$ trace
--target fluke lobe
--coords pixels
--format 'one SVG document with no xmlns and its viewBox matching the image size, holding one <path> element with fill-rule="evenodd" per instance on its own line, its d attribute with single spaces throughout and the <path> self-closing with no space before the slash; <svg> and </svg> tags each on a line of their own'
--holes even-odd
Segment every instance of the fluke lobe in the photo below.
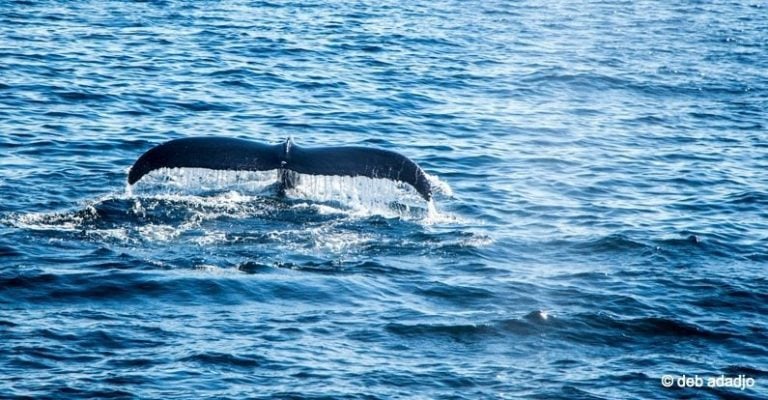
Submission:
<svg viewBox="0 0 768 400">
<path fill-rule="evenodd" d="M 295 186 L 298 178 L 297 174 L 348 176 L 363 176 L 371 178 L 382 178 L 406 183 L 410 185 L 428 202 L 432 196 L 432 188 L 423 170 L 414 162 L 401 154 L 387 150 L 354 146 L 305 148 L 295 145 L 290 138 L 281 144 L 271 145 L 241 139 L 217 137 L 197 137 L 172 140 L 152 148 L 142 155 L 132 166 L 128 176 L 128 183 L 132 185 L 151 171 L 162 168 L 203 168 L 217 170 L 236 170 L 259 171 L 278 170 L 280 193 Z"/>
</svg>

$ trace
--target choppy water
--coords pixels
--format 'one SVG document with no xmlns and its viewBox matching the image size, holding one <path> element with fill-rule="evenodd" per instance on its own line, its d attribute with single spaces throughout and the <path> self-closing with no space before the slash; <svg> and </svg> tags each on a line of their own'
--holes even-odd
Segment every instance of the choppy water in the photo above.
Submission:
<svg viewBox="0 0 768 400">
<path fill-rule="evenodd" d="M 0 1 L 0 397 L 104 398 L 563 398 L 768 398 L 768 33 L 768 5 L 764 1 L 577 2 L 437 1 L 208 1 L 202 2 Z M 260 176 L 182 171 L 127 194 L 126 170 L 143 151 L 170 138 L 201 135 L 231 136 L 276 143 L 291 135 L 302 145 L 363 145 L 394 149 L 416 160 L 445 187 L 437 197 L 438 216 L 386 184 L 320 180 L 283 200 L 264 190 Z M 750 389 L 664 388 L 659 379 L 664 375 L 747 376 L 757 381 Z M 351 187 L 366 196 L 345 196 Z"/>
</svg>

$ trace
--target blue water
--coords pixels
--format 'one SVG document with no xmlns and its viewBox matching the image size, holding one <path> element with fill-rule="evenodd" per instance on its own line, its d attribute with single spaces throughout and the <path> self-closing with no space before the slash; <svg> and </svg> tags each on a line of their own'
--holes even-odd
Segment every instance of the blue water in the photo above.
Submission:
<svg viewBox="0 0 768 400">
<path fill-rule="evenodd" d="M 0 12 L 0 398 L 176 398 L 481 399 L 768 398 L 768 5 L 763 1 L 577 1 L 573 2 L 501 1 L 80 1 L 2 1 Z M 199 171 L 170 171 L 150 186 L 126 188 L 127 170 L 144 151 L 173 137 L 230 136 L 277 144 L 290 135 L 300 145 L 359 145 L 396 150 L 421 164 L 439 188 L 433 212 L 398 188 L 334 181 L 335 192 L 319 193 L 317 184 L 279 198 L 252 181 L 255 177 Z M 664 388 L 662 375 L 752 377 L 751 388 Z M 343 194 L 360 186 L 368 197 L 362 200 Z"/>
</svg>

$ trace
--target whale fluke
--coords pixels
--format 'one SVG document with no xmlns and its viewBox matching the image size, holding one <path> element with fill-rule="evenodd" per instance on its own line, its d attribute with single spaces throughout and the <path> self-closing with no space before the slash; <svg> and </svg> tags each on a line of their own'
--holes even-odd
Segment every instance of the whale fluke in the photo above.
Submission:
<svg viewBox="0 0 768 400">
<path fill-rule="evenodd" d="M 217 170 L 234 170 L 257 171 L 279 170 L 280 193 L 296 184 L 295 173 L 312 175 L 357 176 L 387 179 L 406 183 L 410 185 L 428 202 L 432 196 L 432 188 L 424 172 L 415 162 L 396 152 L 376 148 L 356 147 L 330 147 L 304 148 L 296 145 L 289 139 L 280 144 L 270 145 L 237 138 L 198 137 L 172 140 L 154 147 L 142 155 L 132 166 L 128 176 L 128 183 L 132 185 L 150 172 L 162 168 L 203 168 Z"/>
</svg>

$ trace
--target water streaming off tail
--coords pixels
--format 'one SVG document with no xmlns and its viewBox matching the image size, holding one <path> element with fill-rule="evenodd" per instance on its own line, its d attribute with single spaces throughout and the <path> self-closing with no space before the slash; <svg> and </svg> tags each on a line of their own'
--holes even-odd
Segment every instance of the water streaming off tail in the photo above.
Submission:
<svg viewBox="0 0 768 400">
<path fill-rule="evenodd" d="M 428 224 L 447 220 L 438 213 L 433 201 L 425 202 L 411 186 L 395 181 L 362 177 L 298 175 L 297 186 L 286 191 L 286 199 L 278 198 L 277 171 L 225 171 L 196 168 L 175 168 L 155 170 L 136 184 L 127 186 L 126 193 L 111 193 L 73 209 L 59 212 L 14 214 L 2 219 L 5 223 L 27 230 L 52 232 L 102 241 L 129 243 L 164 242 L 183 237 L 194 242 L 205 243 L 237 240 L 238 235 L 223 235 L 230 223 L 243 226 L 281 221 L 289 223 L 289 229 L 280 232 L 294 234 L 292 223 L 300 223 L 299 232 L 310 226 L 316 229 L 319 240 L 303 238 L 308 243 L 320 243 L 316 247 L 339 247 L 332 242 L 348 233 L 336 232 L 334 221 L 377 215 L 389 218 L 398 218 Z M 342 242 L 350 242 L 349 238 L 344 238 Z"/>
<path fill-rule="evenodd" d="M 389 216 L 415 216 L 419 217 L 436 214 L 435 204 L 427 204 L 413 187 L 405 183 L 390 180 L 363 177 L 312 175 L 298 174 L 297 186 L 286 191 L 287 201 L 304 200 L 312 202 L 321 212 L 327 209 L 322 206 L 331 206 L 335 212 L 343 210 L 366 214 L 377 214 Z M 249 196 L 275 197 L 278 193 L 278 171 L 227 171 L 196 168 L 163 168 L 150 173 L 137 183 L 127 187 L 127 194 L 131 196 L 150 197 L 174 195 L 208 196 L 229 192 Z M 450 187 L 435 177 L 429 177 L 437 193 L 451 194 Z"/>
<path fill-rule="evenodd" d="M 337 203 L 355 210 L 378 212 L 385 212 L 389 210 L 407 211 L 413 208 L 424 208 L 424 201 L 412 187 L 406 184 L 384 179 L 375 179 L 364 177 L 305 175 L 299 174 L 299 184 L 287 193 L 288 195 L 313 201 L 325 203 Z"/>
<path fill-rule="evenodd" d="M 262 194 L 268 192 L 271 185 L 275 185 L 277 178 L 277 171 L 237 171 L 215 170 L 200 168 L 163 168 L 150 172 L 134 185 L 128 185 L 127 190 L 129 195 L 187 194 L 194 195 L 203 195 L 215 192 L 233 191 L 246 194 Z"/>
</svg>

